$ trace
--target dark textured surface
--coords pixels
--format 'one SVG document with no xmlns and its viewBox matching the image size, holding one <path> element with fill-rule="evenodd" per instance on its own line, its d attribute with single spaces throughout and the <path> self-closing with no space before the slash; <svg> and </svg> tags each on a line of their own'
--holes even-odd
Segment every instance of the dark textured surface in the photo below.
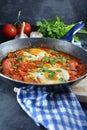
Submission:
<svg viewBox="0 0 87 130">
<path fill-rule="evenodd" d="M 16 97 L 16 93 L 14 93 L 13 88 L 16 86 L 7 81 L 6 83 L 5 80 L 1 80 L 0 78 L 0 130 L 46 130 L 42 127 L 40 127 L 36 126 L 36 125 L 33 120 L 29 117 L 28 116 L 21 108 L 17 102 Z M 87 114 L 87 103 L 81 103 L 81 105 L 85 113 Z M 83 38 L 83 40 L 87 38 L 87 36 Z M 2 39 L 5 40 L 7 39 Z"/>
<path fill-rule="evenodd" d="M 34 121 L 29 117 L 28 116 L 21 108 L 17 102 L 16 97 L 16 93 L 14 93 L 13 88 L 16 87 L 7 82 L 6 83 L 0 79 L 0 130 L 46 130 L 42 127 L 39 127 L 35 125 Z M 87 114 L 87 104 L 81 103 L 83 109 L 86 114 Z"/>
<path fill-rule="evenodd" d="M 27 116 L 27 115 L 21 108 L 17 102 L 16 97 L 16 95 L 13 90 L 14 86 L 13 86 L 7 82 L 8 83 L 3 83 L 5 82 L 0 79 L 0 130 L 45 130 L 41 127 L 36 126 L 32 119 Z"/>
<path fill-rule="evenodd" d="M 18 11 L 20 10 L 22 11 L 21 20 L 29 21 L 32 24 L 36 24 L 34 23 L 38 20 L 42 20 L 44 18 L 49 19 L 47 18 L 55 19 L 55 16 L 58 15 L 64 22 L 69 23 L 76 22 L 82 20 L 86 22 L 87 24 L 87 0 L 1 0 L 0 3 L 0 21 L 1 25 L 3 23 L 13 22 L 14 23 L 17 17 Z"/>
<path fill-rule="evenodd" d="M 31 23 L 32 25 L 36 23 L 37 20 L 41 20 L 44 18 L 49 19 L 47 18 L 55 19 L 55 16 L 58 15 L 64 22 L 69 23 L 77 22 L 83 20 L 86 24 L 87 22 L 87 0 L 1 0 L 0 3 L 0 24 L 10 23 L 14 23 L 17 17 L 18 11 L 20 10 L 22 11 L 21 18 L 22 21 L 27 21 Z M 0 130 L 46 130 L 42 127 L 37 127 L 31 118 L 28 117 L 26 113 L 22 110 L 18 104 L 16 99 L 16 95 L 13 91 L 14 86 L 8 82 L 2 81 L 0 78 Z M 0 27 L 0 43 L 9 40 L 2 35 L 2 24 Z M 83 46 L 85 42 L 86 48 L 87 46 L 87 35 L 81 35 L 83 42 Z M 85 103 L 81 103 L 81 105 L 85 113 L 87 114 L 87 104 Z"/>
</svg>

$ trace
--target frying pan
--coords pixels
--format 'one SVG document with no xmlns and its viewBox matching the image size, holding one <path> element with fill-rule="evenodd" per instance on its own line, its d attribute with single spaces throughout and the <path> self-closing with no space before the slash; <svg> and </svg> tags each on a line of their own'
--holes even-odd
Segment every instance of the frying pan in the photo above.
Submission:
<svg viewBox="0 0 87 130">
<path fill-rule="evenodd" d="M 8 52 L 12 52 L 17 50 L 29 47 L 44 47 L 52 49 L 56 49 L 56 50 L 64 52 L 69 54 L 77 58 L 83 63 L 86 65 L 86 71 L 84 75 L 74 80 L 66 82 L 67 83 L 53 84 L 44 84 L 44 86 L 47 85 L 45 86 L 56 85 L 71 85 L 71 84 L 84 78 L 87 76 L 87 52 L 81 48 L 72 44 L 73 43 L 68 42 L 64 40 L 60 40 L 51 38 L 25 38 L 21 39 L 17 39 L 8 41 L 0 44 L 0 61 L 6 56 Z M 20 87 L 26 85 L 24 86 L 28 85 L 43 86 L 43 85 L 36 84 L 26 83 L 28 82 L 19 81 L 15 80 L 3 75 L 3 74 L 0 73 L 0 77 L 3 81 L 4 79 L 4 82 L 8 81 L 17 86 Z"/>
</svg>

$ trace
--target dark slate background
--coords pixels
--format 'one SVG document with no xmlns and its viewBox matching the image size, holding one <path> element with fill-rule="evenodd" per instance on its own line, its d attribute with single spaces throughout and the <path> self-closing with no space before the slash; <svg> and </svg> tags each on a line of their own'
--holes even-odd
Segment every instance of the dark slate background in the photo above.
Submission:
<svg viewBox="0 0 87 130">
<path fill-rule="evenodd" d="M 2 25 L 6 23 L 14 23 L 17 17 L 19 10 L 21 10 L 21 21 L 27 21 L 31 23 L 33 25 L 35 25 L 36 21 L 41 20 L 43 20 L 43 18 L 49 19 L 50 18 L 54 20 L 56 15 L 57 15 L 66 23 L 72 23 L 77 22 L 83 20 L 86 24 L 87 22 L 87 0 L 0 0 L 0 43 L 5 41 L 9 39 L 4 38 L 4 37 L 2 34 Z M 0 78 L 0 130 L 46 130 L 42 127 L 37 127 L 33 120 L 25 114 L 25 113 L 18 104 L 16 100 L 16 95 L 13 91 L 13 88 L 14 86 L 7 82 L 3 81 Z M 81 105 L 85 113 L 87 114 L 87 103 L 81 103 Z M 87 36 L 84 35 L 83 39 L 85 39 L 86 37 L 85 43 L 87 40 Z"/>
<path fill-rule="evenodd" d="M 18 11 L 21 10 L 21 20 L 23 21 L 27 21 L 31 23 L 33 25 L 35 24 L 37 20 L 42 20 L 44 18 L 48 19 L 50 18 L 54 20 L 55 20 L 55 16 L 58 15 L 64 22 L 69 24 L 70 23 L 77 22 L 83 20 L 86 24 L 87 22 L 87 0 L 1 0 L 0 3 L 0 24 L 9 23 L 14 23 L 17 17 Z"/>
</svg>

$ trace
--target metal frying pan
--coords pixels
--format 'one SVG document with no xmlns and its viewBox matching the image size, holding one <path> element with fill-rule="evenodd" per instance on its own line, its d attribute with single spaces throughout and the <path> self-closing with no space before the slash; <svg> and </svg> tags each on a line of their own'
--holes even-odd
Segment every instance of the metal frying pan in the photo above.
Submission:
<svg viewBox="0 0 87 130">
<path fill-rule="evenodd" d="M 59 40 L 50 38 L 25 38 L 23 39 L 17 39 L 8 41 L 1 44 L 0 45 L 0 61 L 6 56 L 8 52 L 12 52 L 23 48 L 30 47 L 44 47 L 58 50 L 69 54 L 76 57 L 77 58 L 83 63 L 86 65 L 86 71 L 84 75 L 79 78 L 75 80 L 66 82 L 67 83 L 56 84 L 50 84 L 52 85 L 68 85 L 72 84 L 72 83 L 82 79 L 83 77 L 84 79 L 87 75 L 87 52 L 80 48 L 76 46 L 69 42 L 63 40 Z M 15 80 L 3 75 L 4 74 L 0 74 L 1 79 L 4 79 L 5 81 L 7 80 L 8 82 L 8 80 L 14 84 L 16 84 L 18 86 L 31 85 L 35 85 L 35 86 L 39 84 L 32 84 L 21 81 L 19 81 Z M 49 84 L 44 84 L 48 86 L 51 85 Z M 44 85 L 40 85 L 38 86 L 42 86 Z"/>
</svg>

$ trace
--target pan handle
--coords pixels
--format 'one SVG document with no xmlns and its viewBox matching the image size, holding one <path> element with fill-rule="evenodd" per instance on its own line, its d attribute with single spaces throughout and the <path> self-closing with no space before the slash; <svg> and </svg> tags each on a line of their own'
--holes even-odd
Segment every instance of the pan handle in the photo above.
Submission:
<svg viewBox="0 0 87 130">
<path fill-rule="evenodd" d="M 67 40 L 68 42 L 72 42 L 73 44 L 74 40 L 74 36 L 78 31 L 84 27 L 85 23 L 82 21 L 80 22 L 78 22 L 75 26 L 70 29 L 70 31 L 65 34 L 61 39 L 63 40 Z"/>
</svg>

